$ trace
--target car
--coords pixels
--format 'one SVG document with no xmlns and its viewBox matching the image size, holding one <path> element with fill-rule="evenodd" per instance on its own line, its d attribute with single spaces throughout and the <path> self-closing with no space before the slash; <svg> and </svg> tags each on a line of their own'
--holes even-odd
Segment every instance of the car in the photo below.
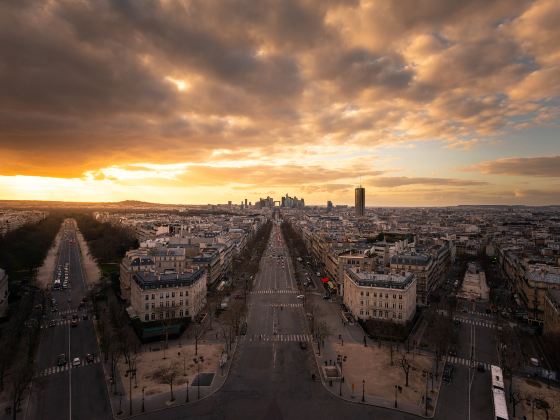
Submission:
<svg viewBox="0 0 560 420">
<path fill-rule="evenodd" d="M 57 306 L 53 306 L 51 310 L 53 312 L 57 312 L 58 311 L 58 307 Z"/>
<path fill-rule="evenodd" d="M 86 313 L 85 312 L 82 316 L 83 321 L 84 320 L 88 320 L 89 318 L 88 314 Z"/>
<path fill-rule="evenodd" d="M 295 297 L 298 299 L 304 299 L 305 296 L 303 295 L 299 295 Z"/>
<path fill-rule="evenodd" d="M 56 321 L 54 320 L 50 320 L 48 326 L 51 327 L 55 327 L 56 325 Z"/>
<path fill-rule="evenodd" d="M 325 300 L 329 300 L 330 298 L 330 296 L 328 295 L 324 295 L 323 298 Z"/>
<path fill-rule="evenodd" d="M 72 327 L 76 327 L 78 325 L 79 321 L 79 319 L 77 315 L 73 315 L 71 321 L 71 325 Z"/>
<path fill-rule="evenodd" d="M 304 350 L 308 348 L 308 346 L 307 342 L 304 341 L 300 341 L 299 343 L 299 347 L 303 350 Z"/>
<path fill-rule="evenodd" d="M 72 367 L 77 367 L 81 365 L 81 361 L 79 357 L 75 357 L 72 361 Z"/>
<path fill-rule="evenodd" d="M 457 356 L 457 349 L 453 347 L 449 349 L 448 354 L 451 356 Z"/>
<path fill-rule="evenodd" d="M 452 381 L 453 372 L 454 368 L 453 365 L 447 364 L 446 364 L 443 371 L 442 378 L 444 382 L 449 383 Z"/>
<path fill-rule="evenodd" d="M 66 365 L 67 361 L 66 359 L 66 355 L 64 354 L 59 354 L 57 358 L 57 366 L 62 366 Z"/>
<path fill-rule="evenodd" d="M 93 363 L 94 361 L 94 355 L 90 353 L 86 354 L 86 362 L 89 363 Z"/>
<path fill-rule="evenodd" d="M 479 362 L 477 366 L 477 371 L 482 373 L 486 371 L 484 364 Z"/>
</svg>

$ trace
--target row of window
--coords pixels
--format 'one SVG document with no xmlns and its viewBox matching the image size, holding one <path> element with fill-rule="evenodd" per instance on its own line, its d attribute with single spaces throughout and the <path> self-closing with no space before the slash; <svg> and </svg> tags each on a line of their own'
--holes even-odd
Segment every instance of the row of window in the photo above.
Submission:
<svg viewBox="0 0 560 420">
<path fill-rule="evenodd" d="M 164 317 L 167 319 L 176 317 L 176 311 L 169 311 L 164 313 L 162 312 L 159 313 L 157 319 L 164 319 Z M 152 320 L 156 320 L 156 316 L 155 312 L 150 314 L 145 314 L 144 319 L 146 321 Z M 189 311 L 187 310 L 183 311 L 182 309 L 178 311 L 178 316 L 180 317 L 184 317 L 189 316 Z"/>
<path fill-rule="evenodd" d="M 169 298 L 171 293 L 171 297 L 175 297 L 176 296 L 176 292 L 173 291 L 171 292 L 160 293 L 160 299 L 163 299 L 165 294 L 165 298 Z M 188 291 L 182 292 L 184 291 L 181 291 L 177 293 L 180 297 L 187 296 L 188 296 Z M 148 294 L 145 295 L 145 300 L 149 300 L 150 299 L 150 295 Z M 154 300 L 156 294 L 152 293 L 151 295 L 151 299 Z"/>
<path fill-rule="evenodd" d="M 394 314 L 396 313 L 391 311 L 373 310 L 372 311 L 366 310 L 360 310 L 360 315 L 370 316 L 378 318 L 395 318 L 402 319 L 402 313 Z"/>
<path fill-rule="evenodd" d="M 174 307 L 175 305 L 175 301 L 172 301 L 170 305 L 170 301 L 165 301 L 165 307 Z M 183 304 L 188 305 L 188 300 L 185 300 L 184 303 L 182 299 L 180 300 L 179 301 L 179 306 L 183 306 Z M 147 310 L 150 309 L 150 303 L 146 303 L 145 305 L 145 309 Z M 162 301 L 159 302 L 159 307 L 162 308 L 164 307 L 164 302 Z M 151 309 L 155 308 L 155 304 L 153 301 L 151 304 Z"/>
<path fill-rule="evenodd" d="M 389 308 L 389 302 L 385 302 L 384 306 L 383 303 L 384 302 L 380 302 L 372 301 L 372 305 L 375 307 L 380 308 Z M 360 303 L 361 306 L 365 306 L 363 305 L 369 306 L 371 301 L 367 300 L 365 302 L 362 300 L 361 300 Z M 403 306 L 401 302 L 399 302 L 398 307 L 400 309 L 402 309 L 402 305 Z M 394 309 L 396 308 L 396 304 L 394 303 L 392 303 L 392 308 Z"/>
<path fill-rule="evenodd" d="M 365 296 L 370 296 L 370 292 L 366 292 L 361 291 L 359 295 L 364 296 L 364 292 L 365 294 Z M 378 297 L 378 293 L 376 292 L 374 292 L 372 293 L 373 297 Z M 397 298 L 397 294 L 393 294 L 392 296 L 394 300 L 395 299 Z M 379 293 L 379 298 L 383 298 L 383 293 Z M 402 299 L 402 294 L 398 294 L 398 299 Z M 389 298 L 389 294 L 387 293 L 385 293 L 385 298 Z"/>
</svg>

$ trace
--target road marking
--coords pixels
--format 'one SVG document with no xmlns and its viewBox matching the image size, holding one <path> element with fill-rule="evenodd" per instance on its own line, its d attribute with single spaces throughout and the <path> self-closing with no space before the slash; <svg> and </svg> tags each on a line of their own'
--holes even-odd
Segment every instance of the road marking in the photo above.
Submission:
<svg viewBox="0 0 560 420">
<path fill-rule="evenodd" d="M 249 292 L 252 294 L 294 294 L 299 292 L 297 290 L 285 289 L 266 289 L 264 290 L 256 290 Z"/>
<path fill-rule="evenodd" d="M 458 317 L 454 317 L 453 319 L 462 323 L 470 324 L 471 325 L 475 325 L 488 328 L 492 328 L 494 329 L 498 327 L 495 323 L 489 321 L 475 320 L 467 318 Z"/>
<path fill-rule="evenodd" d="M 312 340 L 312 336 L 308 334 L 279 334 L 275 335 L 259 334 L 253 334 L 249 339 L 250 342 L 257 341 L 264 341 L 269 342 L 267 341 L 278 342 L 296 342 L 305 341 L 309 342 Z"/>
</svg>

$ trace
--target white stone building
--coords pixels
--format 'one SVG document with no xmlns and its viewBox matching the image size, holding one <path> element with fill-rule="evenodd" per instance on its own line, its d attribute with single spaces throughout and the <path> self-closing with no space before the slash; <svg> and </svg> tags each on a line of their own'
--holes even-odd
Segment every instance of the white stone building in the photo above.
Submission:
<svg viewBox="0 0 560 420">
<path fill-rule="evenodd" d="M 398 274 L 381 274 L 369 271 L 364 271 L 357 268 L 346 268 L 344 278 L 344 303 L 355 318 L 365 320 L 370 318 L 399 323 L 405 323 L 413 318 L 416 311 L 416 278 L 412 273 Z"/>
</svg>

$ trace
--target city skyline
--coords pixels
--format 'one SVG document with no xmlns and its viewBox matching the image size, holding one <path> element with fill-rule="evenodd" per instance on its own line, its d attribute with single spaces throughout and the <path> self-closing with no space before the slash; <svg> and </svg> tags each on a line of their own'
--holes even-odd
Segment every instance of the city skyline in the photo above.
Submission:
<svg viewBox="0 0 560 420">
<path fill-rule="evenodd" d="M 155 2 L 141 6 L 136 3 L 93 2 L 7 3 L 0 5 L 0 48 L 5 64 L 0 69 L 0 199 L 93 202 L 142 201 L 179 204 L 236 203 L 245 198 L 254 203 L 261 197 L 289 194 L 306 199 L 306 205 L 353 204 L 358 178 L 378 206 L 442 206 L 463 204 L 560 205 L 559 80 L 560 52 L 559 35 L 560 4 L 551 0 L 512 2 L 451 2 L 434 0 L 416 8 L 413 2 L 294 2 L 241 6 L 204 2 Z"/>
</svg>

